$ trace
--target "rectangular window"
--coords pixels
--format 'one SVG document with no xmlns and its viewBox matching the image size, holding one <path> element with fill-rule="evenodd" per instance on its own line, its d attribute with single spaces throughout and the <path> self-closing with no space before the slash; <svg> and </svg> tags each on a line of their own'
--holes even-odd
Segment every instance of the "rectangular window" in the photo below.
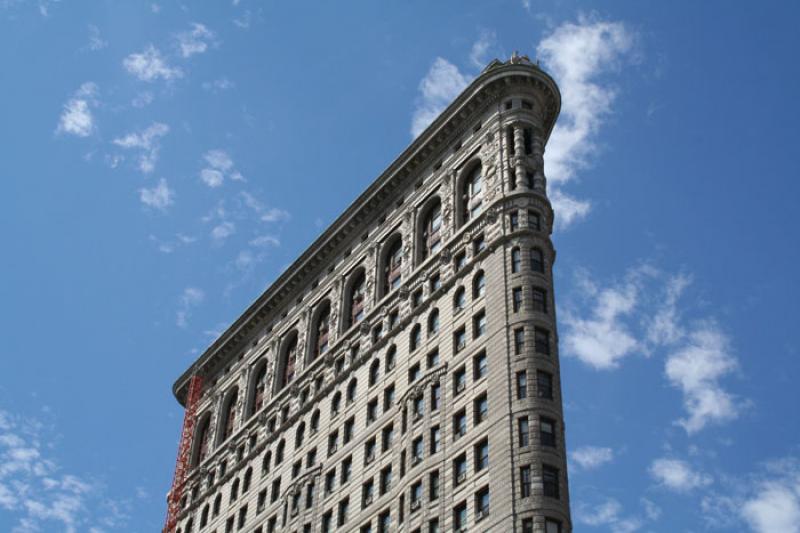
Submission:
<svg viewBox="0 0 800 533">
<path fill-rule="evenodd" d="M 518 229 L 519 225 L 519 216 L 518 211 L 512 211 L 509 215 L 509 223 L 510 229 L 511 231 L 515 231 Z"/>
<path fill-rule="evenodd" d="M 474 455 L 475 471 L 481 471 L 489 466 L 489 447 L 488 438 L 485 438 L 474 446 Z"/>
<path fill-rule="evenodd" d="M 524 370 L 516 373 L 516 395 L 519 400 L 527 398 L 527 372 Z"/>
<path fill-rule="evenodd" d="M 410 506 L 411 510 L 414 511 L 420 508 L 422 499 L 423 489 L 421 481 L 418 481 L 411 485 L 409 494 Z"/>
<path fill-rule="evenodd" d="M 512 290 L 512 312 L 519 312 L 522 306 L 522 296 L 523 296 L 521 287 L 513 287 Z"/>
<path fill-rule="evenodd" d="M 274 480 L 273 479 L 270 497 L 270 502 L 273 503 L 277 501 L 280 495 L 281 478 L 279 477 Z"/>
<path fill-rule="evenodd" d="M 424 444 L 422 436 L 415 438 L 412 442 L 412 449 L 411 453 L 412 457 L 412 465 L 415 465 L 419 463 L 423 460 L 424 452 Z"/>
<path fill-rule="evenodd" d="M 453 511 L 453 524 L 455 532 L 461 532 L 467 530 L 467 509 L 466 502 L 462 502 L 462 503 L 455 507 Z"/>
<path fill-rule="evenodd" d="M 338 514 L 337 525 L 340 527 L 347 523 L 349 508 L 349 498 L 346 498 L 339 502 L 338 507 Z"/>
<path fill-rule="evenodd" d="M 341 476 L 341 484 L 345 484 L 350 480 L 352 471 L 352 457 L 347 457 L 342 461 Z"/>
<path fill-rule="evenodd" d="M 332 511 L 327 511 L 322 518 L 321 525 L 321 529 L 322 533 L 330 533 L 332 526 Z"/>
<path fill-rule="evenodd" d="M 384 389 L 383 398 L 383 408 L 384 412 L 389 411 L 394 404 L 395 400 L 395 388 L 394 384 L 393 384 Z"/>
<path fill-rule="evenodd" d="M 429 480 L 428 484 L 429 498 L 430 501 L 434 501 L 438 499 L 439 495 L 439 471 L 435 470 L 429 474 Z"/>
<path fill-rule="evenodd" d="M 267 494 L 267 490 L 265 489 L 258 493 L 257 504 L 257 513 L 259 513 L 263 511 L 266 505 Z"/>
<path fill-rule="evenodd" d="M 423 292 L 422 288 L 420 288 L 413 293 L 412 298 L 412 308 L 416 308 L 420 306 L 422 304 L 423 300 Z"/>
<path fill-rule="evenodd" d="M 316 458 L 317 450 L 318 449 L 314 448 L 308 451 L 306 455 L 306 467 L 309 468 L 313 466 L 316 462 Z"/>
<path fill-rule="evenodd" d="M 383 428 L 382 433 L 382 451 L 385 452 L 390 449 L 393 443 L 394 437 L 394 428 L 392 423 Z"/>
<path fill-rule="evenodd" d="M 374 483 L 371 477 L 369 480 L 362 485 L 362 510 L 368 506 L 372 503 L 374 495 Z"/>
<path fill-rule="evenodd" d="M 338 429 L 329 434 L 328 439 L 328 456 L 333 455 L 337 451 L 338 447 Z"/>
<path fill-rule="evenodd" d="M 420 378 L 421 370 L 419 365 L 418 363 L 414 365 L 409 369 L 409 380 L 408 378 L 409 383 L 411 383 L 415 381 Z"/>
<path fill-rule="evenodd" d="M 385 494 L 391 489 L 392 479 L 392 470 L 391 465 L 381 470 L 380 477 L 380 490 L 381 496 Z"/>
<path fill-rule="evenodd" d="M 533 288 L 532 293 L 532 302 L 534 311 L 543 313 L 547 313 L 547 294 L 545 290 L 540 288 Z"/>
<path fill-rule="evenodd" d="M 368 424 L 376 420 L 378 415 L 378 401 L 376 397 L 368 402 L 367 407 L 367 414 L 366 418 Z"/>
<path fill-rule="evenodd" d="M 527 214 L 527 223 L 529 228 L 536 231 L 541 231 L 541 222 L 540 215 L 534 211 L 529 210 Z"/>
<path fill-rule="evenodd" d="M 325 481 L 324 489 L 326 495 L 332 492 L 335 486 L 336 473 L 335 470 L 331 470 L 326 474 Z"/>
<path fill-rule="evenodd" d="M 488 372 L 488 363 L 486 353 L 487 352 L 483 351 L 473 357 L 473 379 L 476 381 L 486 376 Z"/>
<path fill-rule="evenodd" d="M 424 414 L 424 395 L 419 395 L 413 399 L 412 408 L 413 415 L 415 421 L 421 419 Z"/>
<path fill-rule="evenodd" d="M 490 495 L 488 486 L 478 491 L 475 495 L 474 508 L 475 506 L 475 520 L 479 521 L 488 516 L 490 508 Z"/>
<path fill-rule="evenodd" d="M 486 315 L 485 311 L 481 311 L 473 317 L 473 338 L 478 338 L 486 333 L 487 322 Z"/>
<path fill-rule="evenodd" d="M 454 352 L 458 353 L 463 350 L 466 346 L 466 340 L 467 340 L 465 327 L 462 327 L 454 333 L 454 339 L 453 344 L 454 348 Z"/>
<path fill-rule="evenodd" d="M 429 439 L 430 447 L 430 454 L 434 454 L 438 452 L 440 447 L 440 428 L 438 425 L 430 428 L 430 441 Z"/>
<path fill-rule="evenodd" d="M 557 499 L 560 497 L 559 492 L 559 471 L 557 468 L 547 465 L 543 465 L 542 472 L 543 494 L 547 497 L 551 497 Z"/>
<path fill-rule="evenodd" d="M 465 390 L 466 386 L 466 371 L 464 367 L 462 367 L 453 372 L 453 378 L 454 396 L 459 394 Z"/>
<path fill-rule="evenodd" d="M 516 247 L 511 250 L 511 272 L 516 273 L 520 272 L 521 266 L 521 253 L 520 248 Z"/>
<path fill-rule="evenodd" d="M 365 465 L 370 463 L 375 460 L 377 447 L 376 438 L 372 437 L 365 442 L 364 461 Z"/>
<path fill-rule="evenodd" d="M 553 379 L 552 375 L 544 371 L 537 371 L 537 397 L 544 399 L 553 399 Z"/>
<path fill-rule="evenodd" d="M 547 518 L 545 521 L 545 533 L 562 533 L 562 529 L 561 522 L 553 519 Z M 532 533 L 532 527 L 530 532 Z"/>
<path fill-rule="evenodd" d="M 535 340 L 535 352 L 545 355 L 550 355 L 550 340 L 549 331 L 545 329 L 536 327 L 534 332 Z"/>
<path fill-rule="evenodd" d="M 427 355 L 427 367 L 432 368 L 438 365 L 440 361 L 438 349 L 431 352 Z"/>
<path fill-rule="evenodd" d="M 439 274 L 438 273 L 433 275 L 430 279 L 430 289 L 432 293 L 436 291 L 441 288 L 441 278 Z"/>
<path fill-rule="evenodd" d="M 453 473 L 454 485 L 458 485 L 466 480 L 467 470 L 467 459 L 465 454 L 462 454 L 453 461 Z"/>
<path fill-rule="evenodd" d="M 531 467 L 527 465 L 520 468 L 520 493 L 521 497 L 526 498 L 531 496 Z"/>
<path fill-rule="evenodd" d="M 355 423 L 355 419 L 356 418 L 352 417 L 346 421 L 344 425 L 343 434 L 343 441 L 345 444 L 351 441 L 354 433 Z"/>
<path fill-rule="evenodd" d="M 441 387 L 439 383 L 437 383 L 431 386 L 431 411 L 434 412 L 438 410 L 439 408 L 441 397 Z"/>
<path fill-rule="evenodd" d="M 488 401 L 486 393 L 484 393 L 473 401 L 474 425 L 477 425 L 484 421 L 488 418 Z"/>
<path fill-rule="evenodd" d="M 542 446 L 555 447 L 556 445 L 555 422 L 552 418 L 540 417 L 539 427 L 540 425 L 540 442 Z"/>
<path fill-rule="evenodd" d="M 466 434 L 467 426 L 467 419 L 465 410 L 461 410 L 453 416 L 453 429 L 454 439 L 457 439 L 461 437 Z"/>
<path fill-rule="evenodd" d="M 534 523 L 532 518 L 526 518 L 522 520 L 522 533 L 534 533 L 533 524 Z M 546 533 L 551 533 L 547 531 L 546 529 Z"/>
<path fill-rule="evenodd" d="M 522 355 L 524 348 L 524 328 L 517 328 L 513 330 L 514 342 L 514 355 Z"/>
<path fill-rule="evenodd" d="M 473 255 L 477 255 L 485 249 L 486 247 L 485 237 L 481 234 L 473 240 Z"/>
<path fill-rule="evenodd" d="M 529 424 L 528 417 L 526 416 L 518 419 L 518 441 L 520 447 L 527 447 L 529 443 Z"/>
<path fill-rule="evenodd" d="M 378 533 L 389 533 L 391 526 L 391 519 L 390 512 L 391 511 L 387 510 L 379 515 L 378 522 Z"/>
</svg>

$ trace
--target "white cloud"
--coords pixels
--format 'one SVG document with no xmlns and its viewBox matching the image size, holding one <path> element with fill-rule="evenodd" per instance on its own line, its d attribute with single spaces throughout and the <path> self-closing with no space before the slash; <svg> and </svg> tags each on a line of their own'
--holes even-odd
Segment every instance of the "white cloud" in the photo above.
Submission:
<svg viewBox="0 0 800 533">
<path fill-rule="evenodd" d="M 141 132 L 132 132 L 120 138 L 114 139 L 113 143 L 118 146 L 125 149 L 132 149 L 141 151 L 139 158 L 139 167 L 142 172 L 147 173 L 153 171 L 158 157 L 159 147 L 159 140 L 169 132 L 169 126 L 165 124 L 156 122 Z"/>
<path fill-rule="evenodd" d="M 584 470 L 589 470 L 597 468 L 613 460 L 614 455 L 612 449 L 608 447 L 584 446 L 571 451 L 569 454 L 571 461 Z"/>
<path fill-rule="evenodd" d="M 123 61 L 124 68 L 131 74 L 143 81 L 151 82 L 160 79 L 167 81 L 173 80 L 182 77 L 183 73 L 179 68 L 169 66 L 161 54 L 159 50 L 152 45 L 148 45 L 142 52 L 129 54 Z"/>
<path fill-rule="evenodd" d="M 226 177 L 236 181 L 240 181 L 244 180 L 243 176 L 238 172 L 234 170 L 234 162 L 226 151 L 218 149 L 213 149 L 205 153 L 203 157 L 209 167 L 200 170 L 200 177 L 203 182 L 210 187 L 215 188 L 222 185 Z"/>
<path fill-rule="evenodd" d="M 276 222 L 288 220 L 290 216 L 289 212 L 285 210 L 277 208 L 271 208 L 264 212 L 261 216 L 261 220 L 265 222 Z"/>
<path fill-rule="evenodd" d="M 174 203 L 174 191 L 169 188 L 165 179 L 161 178 L 157 185 L 151 188 L 143 188 L 139 189 L 141 202 L 148 206 L 162 211 L 166 210 L 166 208 Z"/>
<path fill-rule="evenodd" d="M 230 236 L 235 233 L 235 226 L 233 222 L 228 221 L 224 221 L 212 228 L 211 232 L 211 236 L 214 241 L 221 242 L 228 238 Z"/>
<path fill-rule="evenodd" d="M 215 93 L 232 89 L 236 87 L 235 83 L 226 77 L 222 77 L 211 81 L 207 81 L 202 83 L 202 88 L 207 91 Z"/>
<path fill-rule="evenodd" d="M 92 134 L 96 128 L 94 118 L 91 109 L 97 105 L 96 97 L 98 89 L 96 84 L 92 82 L 84 82 L 73 96 L 64 105 L 56 131 L 58 133 L 66 133 L 82 137 L 86 137 Z"/>
<path fill-rule="evenodd" d="M 611 369 L 617 367 L 621 359 L 631 354 L 641 346 L 622 319 L 632 315 L 638 299 L 638 287 L 633 279 L 628 279 L 624 284 L 599 290 L 590 283 L 584 283 L 589 298 L 593 302 L 589 318 L 581 318 L 569 310 L 565 312 L 564 322 L 567 327 L 563 341 L 567 356 L 575 357 L 596 369 Z"/>
<path fill-rule="evenodd" d="M 597 134 L 604 120 L 611 113 L 616 94 L 615 88 L 596 82 L 597 77 L 618 67 L 622 59 L 629 55 L 633 47 L 634 35 L 620 22 L 599 21 L 582 18 L 576 23 L 565 23 L 558 27 L 538 44 L 537 53 L 547 70 L 552 73 L 558 84 L 562 95 L 561 115 L 548 143 L 545 158 L 547 175 L 552 189 L 557 189 L 576 177 L 577 172 L 589 165 L 589 158 L 597 149 Z M 557 221 L 562 228 L 587 214 L 591 203 L 584 200 L 576 200 L 562 193 L 561 196 L 553 195 L 554 207 L 558 217 L 564 212 L 564 218 Z"/>
<path fill-rule="evenodd" d="M 469 83 L 469 79 L 461 73 L 457 67 L 441 57 L 437 57 L 426 75 L 420 83 L 419 88 L 421 94 L 418 98 L 412 118 L 411 134 L 415 137 L 421 133 Z"/>
<path fill-rule="evenodd" d="M 603 501 L 593 506 L 580 503 L 576 506 L 575 512 L 577 521 L 583 524 L 594 527 L 608 526 L 610 531 L 614 533 L 631 533 L 640 529 L 644 524 L 641 519 L 634 517 L 622 517 L 623 507 L 616 499 L 608 498 Z"/>
<path fill-rule="evenodd" d="M 274 236 L 270 235 L 260 235 L 249 242 L 250 245 L 256 247 L 279 246 L 280 242 L 278 238 Z"/>
<path fill-rule="evenodd" d="M 483 69 L 488 63 L 490 50 L 496 46 L 497 37 L 495 30 L 482 30 L 480 33 L 479 39 L 474 43 L 471 49 L 469 59 L 473 66 L 479 69 Z"/>
<path fill-rule="evenodd" d="M 203 168 L 200 173 L 201 180 L 210 187 L 215 188 L 221 186 L 224 180 L 224 175 L 220 171 L 212 169 Z"/>
<path fill-rule="evenodd" d="M 233 162 L 229 155 L 223 150 L 216 149 L 214 150 L 209 150 L 204 156 L 204 158 L 211 167 L 226 172 L 230 170 L 233 166 Z"/>
<path fill-rule="evenodd" d="M 710 423 L 718 423 L 734 419 L 738 416 L 739 407 L 735 398 L 720 387 L 719 380 L 737 368 L 737 361 L 729 352 L 729 339 L 712 323 L 704 323 L 690 334 L 686 344 L 668 356 L 665 366 L 666 374 L 671 384 L 682 391 L 684 406 L 689 416 L 677 422 L 690 434 L 697 432 Z"/>
<path fill-rule="evenodd" d="M 203 53 L 208 49 L 209 43 L 214 39 L 214 33 L 204 25 L 199 23 L 191 23 L 191 30 L 179 33 L 176 36 L 182 57 L 187 58 L 195 54 Z"/>
<path fill-rule="evenodd" d="M 177 326 L 183 328 L 187 327 L 189 318 L 191 314 L 191 310 L 201 304 L 205 299 L 205 294 L 202 289 L 195 287 L 186 287 L 179 298 L 179 309 L 176 314 L 176 322 Z"/>
<path fill-rule="evenodd" d="M 660 458 L 653 461 L 649 469 L 650 474 L 658 483 L 671 490 L 678 492 L 688 492 L 692 490 L 710 485 L 713 479 L 708 475 L 701 472 L 683 460 L 667 458 Z"/>
<path fill-rule="evenodd" d="M 795 482 L 794 486 L 777 483 L 767 483 L 762 486 L 762 491 L 751 499 L 746 501 L 741 510 L 742 516 L 753 531 L 760 533 L 771 533 L 775 532 L 788 533 L 795 533 L 800 532 L 800 484 Z"/>
<path fill-rule="evenodd" d="M 653 344 L 670 345 L 682 340 L 685 334 L 679 323 L 679 312 L 677 306 L 677 302 L 691 282 L 691 277 L 683 274 L 679 274 L 670 278 L 667 283 L 662 306 L 655 314 L 649 322 L 647 330 L 647 340 Z"/>
<path fill-rule="evenodd" d="M 142 108 L 148 105 L 153 102 L 154 96 L 152 92 L 148 91 L 143 91 L 135 96 L 131 103 L 134 107 L 138 108 Z"/>
<path fill-rule="evenodd" d="M 88 25 L 89 37 L 89 42 L 88 46 L 89 50 L 96 51 L 106 48 L 108 46 L 108 42 L 102 39 L 100 32 L 98 27 L 92 24 Z"/>
</svg>

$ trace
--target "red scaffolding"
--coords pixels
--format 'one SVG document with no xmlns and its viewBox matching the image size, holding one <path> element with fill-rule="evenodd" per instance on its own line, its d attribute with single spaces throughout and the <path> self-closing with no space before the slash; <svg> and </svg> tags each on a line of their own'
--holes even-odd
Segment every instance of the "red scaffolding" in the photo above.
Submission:
<svg viewBox="0 0 800 533">
<path fill-rule="evenodd" d="M 183 425 L 172 486 L 167 496 L 168 508 L 166 523 L 163 533 L 172 533 L 176 526 L 183 496 L 189 467 L 191 447 L 196 421 L 196 412 L 202 393 L 202 377 L 196 373 L 189 382 Z"/>
</svg>

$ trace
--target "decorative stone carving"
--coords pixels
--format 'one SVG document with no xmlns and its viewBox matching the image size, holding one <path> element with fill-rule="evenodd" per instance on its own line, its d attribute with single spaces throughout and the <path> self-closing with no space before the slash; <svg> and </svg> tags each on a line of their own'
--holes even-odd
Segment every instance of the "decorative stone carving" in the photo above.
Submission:
<svg viewBox="0 0 800 533">
<path fill-rule="evenodd" d="M 452 254 L 449 248 L 446 248 L 441 251 L 439 259 L 440 259 L 440 264 L 445 265 L 446 265 L 450 262 L 452 258 Z"/>
</svg>

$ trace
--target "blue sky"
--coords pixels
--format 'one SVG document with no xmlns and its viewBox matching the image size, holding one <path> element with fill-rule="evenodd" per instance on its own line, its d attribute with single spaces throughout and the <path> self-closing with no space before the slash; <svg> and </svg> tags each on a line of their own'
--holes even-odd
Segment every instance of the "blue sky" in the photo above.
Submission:
<svg viewBox="0 0 800 533">
<path fill-rule="evenodd" d="M 798 310 L 798 146 L 799 94 L 797 8 L 789 2 L 620 2 L 595 5 L 570 1 L 281 3 L 269 2 L 138 3 L 0 0 L 0 179 L 0 234 L 5 250 L 0 272 L 4 338 L 0 372 L 0 529 L 7 531 L 156 531 L 162 524 L 183 412 L 169 391 L 174 378 L 404 149 L 416 133 L 494 57 L 507 58 L 514 49 L 538 58 L 563 88 L 563 114 L 547 149 L 546 171 L 558 218 L 556 280 L 573 513 L 576 531 L 623 532 L 725 531 L 800 532 L 800 449 L 797 322 Z"/>
</svg>

